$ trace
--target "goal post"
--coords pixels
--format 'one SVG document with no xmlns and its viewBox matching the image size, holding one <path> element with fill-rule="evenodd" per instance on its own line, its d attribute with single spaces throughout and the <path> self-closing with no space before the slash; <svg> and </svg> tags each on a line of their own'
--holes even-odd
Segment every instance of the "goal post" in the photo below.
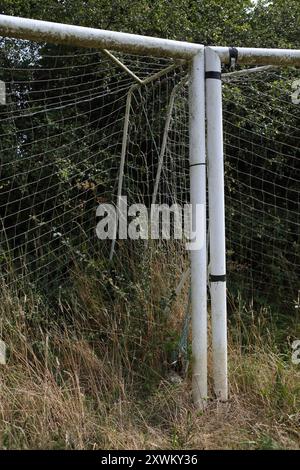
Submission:
<svg viewBox="0 0 300 470">
<path fill-rule="evenodd" d="M 228 397 L 227 384 L 227 330 L 226 297 L 226 260 L 225 237 L 225 215 L 224 192 L 224 170 L 223 147 L 222 102 L 221 62 L 217 53 L 208 47 L 205 50 L 206 109 L 207 130 L 208 189 L 209 209 L 209 251 L 210 259 L 209 280 L 211 300 L 212 349 L 214 390 L 218 399 L 225 401 Z"/>
<path fill-rule="evenodd" d="M 202 235 L 201 246 L 198 250 L 191 251 L 191 291 L 192 313 L 192 349 L 193 371 L 193 394 L 194 402 L 201 408 L 205 407 L 208 393 L 207 388 L 207 268 L 206 245 L 206 218 L 203 222 L 204 229 Z M 205 60 L 204 51 L 195 55 L 192 61 L 190 74 L 189 95 L 189 117 L 190 121 L 189 134 L 190 164 L 190 195 L 193 213 L 193 219 L 196 219 L 197 210 L 197 206 L 202 206 L 202 217 L 206 217 L 206 155 L 205 134 L 205 87 L 204 82 Z M 196 220 L 196 225 L 199 221 Z"/>
<path fill-rule="evenodd" d="M 253 167 L 259 168 L 263 177 L 269 169 L 256 162 L 255 146 L 266 142 L 268 135 L 252 137 L 255 133 L 247 128 L 252 168 L 236 168 L 229 180 L 224 171 L 224 147 L 230 146 L 234 149 L 232 157 L 241 161 L 240 147 L 245 136 L 230 135 L 230 141 L 225 141 L 222 95 L 222 67 L 234 61 L 243 66 L 300 66 L 300 50 L 207 46 L 190 43 L 0 15 L 0 34 L 5 37 L 103 50 L 105 57 L 102 70 L 96 70 L 96 64 L 72 65 L 72 69 L 80 70 L 82 78 L 79 85 L 66 67 L 59 67 L 61 56 L 55 57 L 53 69 L 58 75 L 47 79 L 55 84 L 61 80 L 70 97 L 56 95 L 43 76 L 39 90 L 31 90 L 25 83 L 28 76 L 21 70 L 20 86 L 15 93 L 15 98 L 31 93 L 36 94 L 30 105 L 14 106 L 4 115 L 19 135 L 19 140 L 5 134 L 5 146 L 14 145 L 14 151 L 4 158 L 2 206 L 3 218 L 8 220 L 2 248 L 10 247 L 14 257 L 24 248 L 16 269 L 23 270 L 25 258 L 44 257 L 48 264 L 51 249 L 60 251 L 58 240 L 62 240 L 64 248 L 70 245 L 69 234 L 79 227 L 80 236 L 90 233 L 91 227 L 80 226 L 80 216 L 72 225 L 70 218 L 74 210 L 72 204 L 77 197 L 81 212 L 86 205 L 91 211 L 96 200 L 107 198 L 106 182 L 119 203 L 124 187 L 134 202 L 187 202 L 187 193 L 192 206 L 193 223 L 200 205 L 203 230 L 200 247 L 190 251 L 191 271 L 192 337 L 192 383 L 194 403 L 200 408 L 205 408 L 209 396 L 208 381 L 208 311 L 211 315 L 214 395 L 223 402 L 228 399 L 227 348 L 226 269 L 225 193 L 227 183 L 235 185 L 238 174 L 246 174 L 249 178 L 247 198 L 254 200 L 262 189 L 257 185 L 255 196 L 252 192 Z M 70 185 L 68 197 L 60 197 L 62 182 L 78 174 L 73 168 L 80 163 L 80 155 L 85 159 L 79 174 L 90 176 L 90 158 L 94 162 L 100 154 L 106 162 L 105 172 L 97 168 L 96 176 L 100 178 L 95 183 L 89 179 Z M 120 69 L 119 81 L 111 87 L 103 75 L 111 64 Z M 63 132 L 56 134 L 60 122 L 70 134 L 82 131 L 81 139 L 61 145 L 64 140 Z M 267 205 L 274 205 L 274 198 L 268 186 L 262 190 Z M 87 122 L 91 116 L 101 121 L 104 130 L 102 137 L 99 123 L 89 129 Z M 245 122 L 235 122 L 229 109 L 227 118 L 235 129 L 240 129 Z M 51 159 L 44 158 L 46 153 L 58 159 L 51 175 Z M 292 164 L 284 178 L 291 180 L 296 163 Z M 111 53 L 127 54 L 131 58 L 124 62 Z M 70 216 L 54 207 L 56 203 L 68 208 Z M 50 140 L 58 134 L 59 148 L 55 149 Z M 116 242 L 114 238 L 110 247 L 110 259 L 114 256 Z M 81 196 L 85 190 L 90 191 L 89 205 Z M 242 199 L 246 191 L 235 187 L 234 192 Z M 283 152 L 277 152 L 276 164 L 282 164 Z M 14 174 L 20 164 L 20 185 Z M 73 226 L 64 234 L 61 228 L 67 223 Z M 209 283 L 211 307 L 208 309 L 207 288 Z M 289 209 L 282 204 L 279 208 L 280 215 Z M 98 185 L 104 194 L 95 194 L 94 187 Z M 92 107 L 91 100 L 99 100 L 99 107 Z M 43 165 L 50 167 L 49 174 L 43 174 Z M 82 102 L 87 102 L 91 109 L 80 108 Z M 275 211 L 267 216 L 275 220 L 278 215 Z M 295 148 L 288 154 L 296 160 Z M 28 160 L 29 172 L 21 166 Z M 209 240 L 206 244 L 206 229 L 209 225 Z M 250 238 L 247 231 L 240 244 Z M 234 234 L 238 223 L 233 216 Z M 32 160 L 40 156 L 40 166 Z M 147 104 L 151 109 L 151 116 L 147 116 Z M 41 128 L 52 125 L 51 132 Z M 239 206 L 235 199 L 232 212 Z M 30 128 L 26 123 L 26 119 L 32 119 Z M 43 252 L 44 240 L 49 247 Z M 251 68 L 251 76 L 255 76 L 256 70 Z M 29 176 L 31 162 L 35 166 Z M 47 78 L 48 67 L 43 72 Z M 247 72 L 240 75 L 242 81 Z M 101 147 L 103 139 L 107 147 Z M 16 196 L 11 194 L 17 187 Z M 30 265 L 36 266 L 35 258 Z M 166 58 L 173 63 L 164 63 Z M 272 103 L 278 98 L 272 96 Z M 44 220 L 38 218 L 47 214 Z M 293 121 L 291 128 L 298 124 Z M 6 106 L 2 98 L 1 105 Z M 27 186 L 27 193 L 22 186 Z"/>
</svg>

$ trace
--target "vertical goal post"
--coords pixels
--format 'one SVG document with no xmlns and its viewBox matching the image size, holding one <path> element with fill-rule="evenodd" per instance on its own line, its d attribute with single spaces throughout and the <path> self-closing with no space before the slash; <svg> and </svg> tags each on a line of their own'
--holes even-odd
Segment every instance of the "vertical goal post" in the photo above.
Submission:
<svg viewBox="0 0 300 470">
<path fill-rule="evenodd" d="M 193 395 L 195 404 L 200 408 L 204 408 L 208 397 L 207 374 L 207 284 L 210 283 L 212 331 L 212 345 L 214 392 L 217 398 L 225 402 L 228 397 L 227 362 L 226 286 L 225 212 L 224 191 L 224 174 L 221 65 L 231 63 L 231 47 L 205 46 L 197 44 L 116 32 L 29 19 L 0 15 L 0 36 L 37 41 L 137 54 L 149 55 L 187 61 L 190 65 L 189 84 L 189 143 L 190 177 L 190 197 L 194 215 L 198 204 L 204 207 L 203 213 L 206 218 L 206 179 L 208 184 L 209 240 L 210 263 L 209 274 L 207 266 L 206 230 L 204 230 L 201 248 L 191 252 L 192 341 Z M 255 66 L 300 66 L 300 50 L 251 48 L 237 47 L 235 52 L 239 64 Z M 122 155 L 124 161 L 126 150 L 126 143 L 124 139 Z M 114 58 L 109 51 L 105 52 L 118 64 L 118 59 Z M 119 194 L 123 183 L 119 180 Z M 123 66 L 126 71 L 134 77 L 130 70 Z"/>
<path fill-rule="evenodd" d="M 214 391 L 218 399 L 225 401 L 228 397 L 227 370 L 227 323 L 226 300 L 226 259 L 225 236 L 225 213 L 224 190 L 224 169 L 223 146 L 222 103 L 221 60 L 216 52 L 208 47 L 205 50 L 206 109 L 207 130 L 208 189 L 209 209 L 209 244 L 210 266 L 209 278 L 211 301 L 212 347 Z"/>
</svg>

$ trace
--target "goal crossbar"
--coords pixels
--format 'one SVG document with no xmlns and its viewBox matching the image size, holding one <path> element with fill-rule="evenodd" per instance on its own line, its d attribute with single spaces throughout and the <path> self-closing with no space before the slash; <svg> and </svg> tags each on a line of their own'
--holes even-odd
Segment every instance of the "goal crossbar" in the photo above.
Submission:
<svg viewBox="0 0 300 470">
<path fill-rule="evenodd" d="M 41 41 L 92 48 L 96 48 L 140 54 L 151 54 L 155 56 L 163 56 L 177 58 L 190 59 L 205 47 L 200 44 L 164 39 L 140 35 L 98 29 L 32 19 L 4 15 L 0 15 L 0 34 L 4 36 L 37 41 Z M 236 47 L 240 64 L 273 65 L 300 65 L 300 49 L 277 49 Z M 218 55 L 223 63 L 230 63 L 230 47 L 210 46 Z"/>
<path fill-rule="evenodd" d="M 91 48 L 108 49 L 114 51 L 120 51 L 135 54 L 150 54 L 154 56 L 178 58 L 191 58 L 204 47 L 203 45 L 132 34 L 71 25 L 4 15 L 0 15 L 0 35 L 10 37 L 61 44 Z"/>
</svg>

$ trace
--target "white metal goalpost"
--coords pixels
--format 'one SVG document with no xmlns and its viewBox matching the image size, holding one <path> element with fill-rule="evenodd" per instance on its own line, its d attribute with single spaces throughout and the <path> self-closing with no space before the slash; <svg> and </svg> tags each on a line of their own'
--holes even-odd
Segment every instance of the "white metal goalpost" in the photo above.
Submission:
<svg viewBox="0 0 300 470">
<path fill-rule="evenodd" d="M 221 66 L 237 60 L 239 65 L 266 66 L 300 66 L 300 50 L 211 47 L 196 44 L 68 25 L 0 15 L 0 36 L 105 50 L 112 60 L 118 61 L 109 51 L 171 58 L 177 61 L 188 61 L 190 65 L 188 81 L 189 93 L 189 156 L 190 178 L 190 197 L 193 209 L 202 204 L 206 217 L 207 189 L 208 189 L 209 239 L 209 267 L 208 269 L 206 234 L 204 232 L 202 249 L 191 251 L 192 354 L 193 362 L 193 396 L 196 406 L 204 408 L 208 397 L 207 368 L 207 351 L 208 347 L 207 332 L 208 315 L 207 298 L 207 284 L 210 284 L 213 370 L 214 390 L 217 400 L 226 401 L 228 397 L 227 356 L 226 279 L 225 219 L 222 96 Z M 124 125 L 127 130 L 123 137 L 121 168 L 123 172 L 126 153 L 128 122 L 132 94 L 136 88 L 134 84 L 128 95 L 126 119 Z M 119 66 L 124 68 L 139 85 L 151 82 L 140 79 L 119 60 Z M 118 195 L 121 195 L 122 182 L 119 178 Z M 165 141 L 161 151 L 162 158 L 165 152 Z M 171 113 L 166 126 L 170 126 Z"/>
</svg>

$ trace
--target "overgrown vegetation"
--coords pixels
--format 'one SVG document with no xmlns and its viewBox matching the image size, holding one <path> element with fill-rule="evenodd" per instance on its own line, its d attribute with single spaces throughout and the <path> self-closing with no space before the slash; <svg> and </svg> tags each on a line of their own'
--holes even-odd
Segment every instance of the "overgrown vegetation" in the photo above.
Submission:
<svg viewBox="0 0 300 470">
<path fill-rule="evenodd" d="M 300 399 L 300 368 L 292 363 L 289 341 L 300 331 L 295 319 L 284 317 L 280 328 L 270 311 L 255 312 L 241 302 L 232 306 L 230 314 L 230 401 L 224 404 L 211 401 L 205 414 L 194 411 L 190 394 L 190 372 L 183 381 L 170 367 L 170 349 L 185 313 L 185 293 L 172 304 L 172 315 L 164 316 L 159 300 L 168 298 L 170 293 L 163 273 L 157 269 L 160 260 L 153 259 L 151 281 L 139 271 L 132 273 L 132 284 L 120 278 L 97 274 L 85 276 L 79 275 L 74 280 L 76 288 L 71 292 L 63 292 L 57 302 L 59 309 L 50 307 L 48 301 L 33 291 L 19 287 L 17 293 L 1 288 L 1 333 L 8 347 L 9 360 L 6 366 L 1 366 L 0 436 L 2 448 L 46 448 L 91 449 L 104 448 L 119 449 L 132 448 L 181 449 L 190 448 L 209 449 L 216 448 L 257 449 L 299 448 L 300 438 L 298 426 Z M 146 297 L 145 282 L 152 300 Z"/>
<path fill-rule="evenodd" d="M 110 90 L 115 84 L 115 69 L 102 70 L 95 50 L 91 56 L 98 64 L 98 70 L 89 56 L 76 54 L 68 48 L 54 46 L 2 39 L 0 56 L 0 78 L 13 86 L 9 111 L 1 109 L 0 129 L 1 169 L 0 205 L 1 209 L 1 271 L 0 338 L 5 341 L 8 351 L 7 366 L 0 365 L 0 447 L 6 449 L 58 448 L 75 449 L 203 448 L 266 449 L 299 448 L 300 368 L 291 362 L 291 342 L 300 337 L 299 300 L 294 297 L 299 276 L 293 266 L 299 253 L 299 244 L 292 230 L 299 220 L 295 201 L 285 188 L 275 195 L 273 185 L 262 179 L 269 169 L 274 170 L 283 163 L 278 156 L 278 141 L 287 155 L 296 156 L 299 135 L 289 135 L 276 122 L 275 94 L 269 101 L 262 99 L 258 118 L 255 92 L 265 92 L 263 81 L 253 87 L 253 95 L 243 95 L 238 86 L 225 87 L 226 112 L 238 113 L 227 126 L 226 145 L 236 148 L 235 158 L 242 157 L 238 164 L 229 158 L 226 162 L 228 227 L 239 236 L 228 248 L 230 279 L 229 304 L 229 337 L 230 401 L 224 405 L 211 400 L 204 414 L 194 411 L 190 394 L 191 370 L 185 376 L 180 364 L 172 365 L 188 304 L 188 285 L 176 299 L 174 289 L 187 264 L 186 257 L 172 249 L 141 250 L 141 245 L 119 244 L 118 255 L 111 265 L 108 261 L 109 246 L 95 245 L 95 207 L 116 190 L 117 166 L 99 171 L 99 154 L 104 161 L 120 153 L 120 140 L 110 141 L 110 148 L 103 151 L 96 138 L 105 134 L 105 125 L 114 124 L 116 129 L 122 130 L 126 93 L 124 97 L 121 121 L 113 98 L 105 104 L 110 110 L 109 118 L 98 110 L 105 105 L 102 97 L 77 103 L 76 125 L 68 120 L 68 109 L 62 115 L 59 107 L 67 103 L 72 88 L 88 94 L 95 76 Z M 211 44 L 269 47 L 299 47 L 300 3 L 296 0 L 288 2 L 281 0 L 252 2 L 248 0 L 164 1 L 49 1 L 40 2 L 3 0 L 0 7 L 1 13 Z M 264 224 L 270 227 L 277 216 L 268 236 L 277 239 L 276 247 L 265 242 L 263 256 L 253 248 L 266 236 L 261 230 L 261 217 L 251 215 L 251 240 L 248 225 L 240 226 L 240 201 L 252 210 L 260 207 L 262 189 L 267 194 L 265 202 L 271 207 L 264 217 Z M 253 296 L 240 281 L 248 278 L 248 265 L 238 260 L 248 258 L 254 252 L 254 265 L 260 269 L 260 297 Z M 272 142 L 254 158 L 257 166 L 261 166 L 260 180 L 251 174 L 253 148 L 260 132 Z M 291 168 L 282 173 L 293 193 L 297 189 Z M 160 108 L 153 108 L 153 115 L 166 107 L 165 89 L 162 83 Z M 70 74 L 62 68 L 69 57 L 75 57 Z M 52 87 L 44 88 L 45 71 L 55 66 L 56 71 L 46 77 Z M 233 198 L 242 185 L 248 185 L 241 201 Z M 51 113 L 37 114 L 44 105 L 46 94 Z M 142 144 L 146 158 L 152 151 L 146 137 Z M 10 121 L 9 112 L 22 109 L 23 115 Z M 146 136 L 147 122 L 133 123 Z M 289 244 L 290 257 L 283 256 L 281 248 Z M 151 194 L 146 184 L 140 191 L 145 198 Z M 162 124 L 158 123 L 155 130 L 161 141 Z M 29 167 L 28 162 L 32 154 L 40 155 Z M 278 288 L 267 283 L 271 274 Z M 299 121 L 296 115 L 290 121 L 296 128 Z M 293 114 L 288 102 L 284 114 Z M 62 225 L 66 227 L 67 237 L 59 231 Z M 25 112 L 31 113 L 29 129 Z M 36 100 L 27 101 L 29 91 Z M 290 89 L 282 84 L 287 97 Z M 133 151 L 130 163 L 137 161 Z M 78 77 L 84 68 L 85 79 Z M 171 78 L 172 87 L 179 76 Z M 234 128 L 240 128 L 239 134 L 234 135 Z M 270 256 L 274 261 L 270 269 Z"/>
</svg>

